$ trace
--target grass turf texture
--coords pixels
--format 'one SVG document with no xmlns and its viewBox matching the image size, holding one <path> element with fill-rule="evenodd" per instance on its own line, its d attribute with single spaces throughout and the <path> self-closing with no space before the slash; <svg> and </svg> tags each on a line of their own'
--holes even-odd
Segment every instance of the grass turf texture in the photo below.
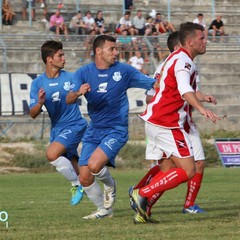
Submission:
<svg viewBox="0 0 240 240">
<path fill-rule="evenodd" d="M 9 240 L 13 239 L 26 240 L 66 239 L 70 240 L 81 239 L 101 239 L 106 240 L 111 239 L 127 239 L 131 240 L 148 239 L 173 239 L 184 240 L 188 239 L 203 240 L 205 239 L 210 240 L 240 240 L 240 193 L 239 189 L 240 177 L 240 168 L 206 168 L 205 174 L 197 202 L 208 214 L 190 215 L 181 213 L 186 193 L 186 184 L 182 184 L 177 188 L 166 192 L 158 202 L 153 209 L 153 217 L 161 221 L 159 224 L 147 224 L 133 225 L 133 218 L 134 213 L 129 206 L 128 188 L 135 183 L 145 174 L 146 170 L 113 170 L 112 173 L 117 181 L 117 200 L 114 206 L 114 218 L 95 220 L 83 220 L 82 217 L 89 214 L 96 209 L 86 196 L 78 206 L 70 206 L 70 185 L 59 173 L 22 174 L 0 175 L 0 211 L 7 211 L 9 217 L 8 222 L 10 228 L 6 228 L 4 222 L 0 222 L 0 239 Z"/>
</svg>

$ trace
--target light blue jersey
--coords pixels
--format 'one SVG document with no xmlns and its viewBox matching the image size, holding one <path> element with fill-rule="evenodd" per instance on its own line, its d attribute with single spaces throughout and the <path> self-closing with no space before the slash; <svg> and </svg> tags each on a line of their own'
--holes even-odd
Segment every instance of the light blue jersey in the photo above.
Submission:
<svg viewBox="0 0 240 240">
<path fill-rule="evenodd" d="M 33 80 L 31 87 L 30 96 L 30 106 L 29 104 L 30 109 L 35 106 L 38 102 L 38 93 L 40 88 L 43 88 L 46 94 L 46 99 L 44 105 L 46 108 L 50 118 L 52 127 L 58 126 L 62 127 L 72 125 L 76 123 L 81 125 L 82 124 L 86 124 L 86 120 L 82 116 L 80 112 L 79 106 L 76 104 L 72 104 L 68 105 L 66 102 L 66 96 L 73 87 L 71 83 L 73 77 L 73 73 L 68 72 L 61 70 L 58 78 L 48 78 L 45 73 L 41 74 L 40 76 Z"/>
<path fill-rule="evenodd" d="M 114 63 L 110 68 L 105 70 L 97 69 L 95 63 L 93 62 L 78 69 L 75 73 L 73 83 L 73 91 L 77 91 L 83 83 L 90 83 L 91 91 L 85 94 L 88 103 L 87 105 L 88 111 L 91 121 L 91 125 L 94 127 L 99 127 L 128 126 L 128 116 L 129 106 L 127 94 L 127 88 L 135 88 L 152 89 L 155 79 L 148 77 L 129 65 L 118 62 Z"/>
</svg>

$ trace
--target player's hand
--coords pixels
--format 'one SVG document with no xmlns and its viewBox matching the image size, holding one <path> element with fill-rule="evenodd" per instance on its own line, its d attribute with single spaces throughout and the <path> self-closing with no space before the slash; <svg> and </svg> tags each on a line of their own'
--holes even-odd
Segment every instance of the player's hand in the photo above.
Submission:
<svg viewBox="0 0 240 240">
<path fill-rule="evenodd" d="M 83 95 L 88 92 L 91 91 L 90 85 L 87 83 L 83 84 L 82 84 L 78 92 L 79 92 L 80 96 Z"/>
<path fill-rule="evenodd" d="M 217 120 L 221 120 L 221 119 L 218 115 L 211 111 L 205 108 L 201 110 L 200 113 L 205 116 L 206 119 L 210 119 L 214 124 L 215 122 L 216 124 Z"/>
<path fill-rule="evenodd" d="M 213 103 L 215 106 L 217 103 L 217 101 L 215 97 L 211 95 L 205 95 L 204 100 L 206 102 Z"/>
<path fill-rule="evenodd" d="M 38 103 L 42 106 L 44 103 L 46 98 L 46 94 L 43 88 L 40 88 L 39 92 L 38 93 Z"/>
</svg>

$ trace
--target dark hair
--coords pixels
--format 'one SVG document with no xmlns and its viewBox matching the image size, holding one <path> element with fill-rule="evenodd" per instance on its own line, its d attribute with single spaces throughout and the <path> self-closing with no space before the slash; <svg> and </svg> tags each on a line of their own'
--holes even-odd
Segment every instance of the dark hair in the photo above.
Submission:
<svg viewBox="0 0 240 240">
<path fill-rule="evenodd" d="M 190 22 L 185 22 L 187 23 L 182 23 L 180 26 L 179 33 L 179 37 L 180 43 L 184 46 L 186 42 L 186 39 L 190 36 L 195 36 L 197 30 L 204 31 L 204 27 L 201 25 L 196 23 Z"/>
<path fill-rule="evenodd" d="M 63 49 L 62 43 L 57 41 L 51 40 L 46 41 L 42 46 L 41 49 L 41 54 L 43 62 L 46 64 L 47 57 L 53 57 L 56 52 L 61 49 Z"/>
<path fill-rule="evenodd" d="M 198 17 L 201 16 L 203 17 L 203 15 L 204 14 L 200 13 L 197 15 Z"/>
<path fill-rule="evenodd" d="M 94 40 L 93 45 L 93 51 L 95 56 L 96 52 L 96 48 L 98 47 L 102 47 L 105 43 L 106 41 L 115 42 L 116 42 L 116 39 L 113 37 L 109 35 L 101 35 L 97 36 Z"/>
<path fill-rule="evenodd" d="M 175 31 L 175 32 L 170 33 L 167 40 L 167 45 L 171 53 L 172 52 L 174 51 L 174 47 L 180 43 L 179 36 L 179 31 Z"/>
</svg>

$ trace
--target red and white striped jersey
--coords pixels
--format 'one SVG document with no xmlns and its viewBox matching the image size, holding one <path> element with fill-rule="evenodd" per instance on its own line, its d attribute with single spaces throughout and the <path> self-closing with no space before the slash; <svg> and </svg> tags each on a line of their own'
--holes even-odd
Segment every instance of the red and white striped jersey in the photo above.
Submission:
<svg viewBox="0 0 240 240">
<path fill-rule="evenodd" d="M 197 88 L 196 80 L 197 74 L 196 68 L 194 63 L 188 54 L 185 49 L 181 48 L 176 51 L 170 54 L 161 67 L 159 67 L 155 73 L 155 77 L 159 86 L 156 87 L 156 92 L 151 101 L 148 105 L 144 113 L 140 115 L 143 120 L 155 125 L 157 125 L 166 128 L 186 128 L 185 130 L 189 133 L 190 126 L 195 124 L 192 122 L 191 115 L 192 108 L 182 97 L 183 94 L 189 92 L 195 92 Z"/>
</svg>

